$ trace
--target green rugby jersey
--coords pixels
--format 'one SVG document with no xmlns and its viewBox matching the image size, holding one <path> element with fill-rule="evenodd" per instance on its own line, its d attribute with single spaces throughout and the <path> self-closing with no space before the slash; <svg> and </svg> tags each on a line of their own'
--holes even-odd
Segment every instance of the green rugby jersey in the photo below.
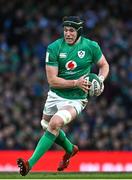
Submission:
<svg viewBox="0 0 132 180">
<path fill-rule="evenodd" d="M 82 37 L 81 37 L 79 42 L 73 45 L 68 45 L 63 38 L 57 40 L 48 46 L 46 56 L 46 64 L 52 66 L 57 66 L 58 68 L 58 76 L 65 79 L 70 80 L 75 80 L 86 74 L 90 73 L 92 65 L 97 63 L 98 61 L 101 57 L 102 56 L 102 52 L 97 42 L 89 40 L 89 39 Z M 84 91 L 79 88 L 68 88 L 62 89 L 50 87 L 50 89 L 58 95 L 64 98 L 71 99 L 84 99 L 88 96 L 87 95 Z"/>
</svg>

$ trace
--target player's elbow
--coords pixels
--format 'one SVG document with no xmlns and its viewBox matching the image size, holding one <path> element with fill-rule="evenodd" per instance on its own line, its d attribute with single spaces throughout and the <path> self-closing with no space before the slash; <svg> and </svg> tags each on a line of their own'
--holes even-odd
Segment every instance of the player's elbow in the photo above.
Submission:
<svg viewBox="0 0 132 180">
<path fill-rule="evenodd" d="M 109 73 L 109 65 L 107 61 L 105 63 L 105 68 L 107 69 L 108 75 Z"/>
<path fill-rule="evenodd" d="M 52 87 L 54 85 L 54 81 L 53 78 L 48 78 L 48 84 Z"/>
<path fill-rule="evenodd" d="M 104 61 L 102 64 L 102 66 L 104 66 L 108 69 L 109 69 L 109 65 L 107 61 Z"/>
<path fill-rule="evenodd" d="M 57 78 L 51 77 L 49 79 L 48 77 L 48 82 L 50 86 L 55 88 L 57 86 L 56 79 Z"/>
</svg>

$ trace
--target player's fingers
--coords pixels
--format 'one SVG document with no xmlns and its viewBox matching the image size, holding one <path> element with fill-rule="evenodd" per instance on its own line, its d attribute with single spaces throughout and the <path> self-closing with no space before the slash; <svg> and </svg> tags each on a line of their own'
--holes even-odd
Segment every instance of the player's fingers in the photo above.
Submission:
<svg viewBox="0 0 132 180">
<path fill-rule="evenodd" d="M 89 81 L 87 80 L 89 79 L 83 79 L 84 84 L 86 84 L 90 86 L 91 85 L 93 84 Z"/>
<path fill-rule="evenodd" d="M 86 92 L 87 93 L 89 89 L 90 89 L 88 85 L 83 85 L 82 90 Z"/>
<path fill-rule="evenodd" d="M 88 90 L 84 88 L 81 89 L 86 93 L 88 92 Z"/>
<path fill-rule="evenodd" d="M 89 90 L 90 89 L 92 84 L 90 83 L 92 82 L 84 82 L 84 84 L 82 85 L 87 86 L 85 87 Z"/>
<path fill-rule="evenodd" d="M 92 84 L 93 83 L 89 82 L 87 84 L 89 90 L 91 88 Z"/>
<path fill-rule="evenodd" d="M 83 83 L 85 84 L 89 84 L 89 81 L 85 79 L 83 79 Z"/>
</svg>

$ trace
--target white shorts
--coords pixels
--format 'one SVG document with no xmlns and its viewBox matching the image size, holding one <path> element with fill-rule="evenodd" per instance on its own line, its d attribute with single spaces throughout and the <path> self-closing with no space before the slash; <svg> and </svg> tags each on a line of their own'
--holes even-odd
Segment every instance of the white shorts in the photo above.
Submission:
<svg viewBox="0 0 132 180">
<path fill-rule="evenodd" d="M 60 109 L 64 106 L 71 106 L 75 108 L 78 114 L 84 109 L 88 101 L 87 99 L 80 100 L 76 99 L 78 100 L 72 100 L 63 98 L 59 96 L 55 93 L 51 91 L 49 91 L 48 94 L 48 96 L 44 107 L 43 114 L 47 115 L 51 115 L 51 116 L 53 115 Z"/>
</svg>

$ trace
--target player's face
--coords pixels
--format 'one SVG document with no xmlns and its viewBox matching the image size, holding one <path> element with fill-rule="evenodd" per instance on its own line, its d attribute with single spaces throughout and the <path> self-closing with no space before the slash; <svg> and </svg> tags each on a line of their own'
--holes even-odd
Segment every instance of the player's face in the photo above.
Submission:
<svg viewBox="0 0 132 180">
<path fill-rule="evenodd" d="M 64 26 L 64 38 L 67 44 L 71 44 L 70 45 L 74 44 L 75 41 L 77 37 L 77 32 L 75 28 L 71 27 Z"/>
</svg>

